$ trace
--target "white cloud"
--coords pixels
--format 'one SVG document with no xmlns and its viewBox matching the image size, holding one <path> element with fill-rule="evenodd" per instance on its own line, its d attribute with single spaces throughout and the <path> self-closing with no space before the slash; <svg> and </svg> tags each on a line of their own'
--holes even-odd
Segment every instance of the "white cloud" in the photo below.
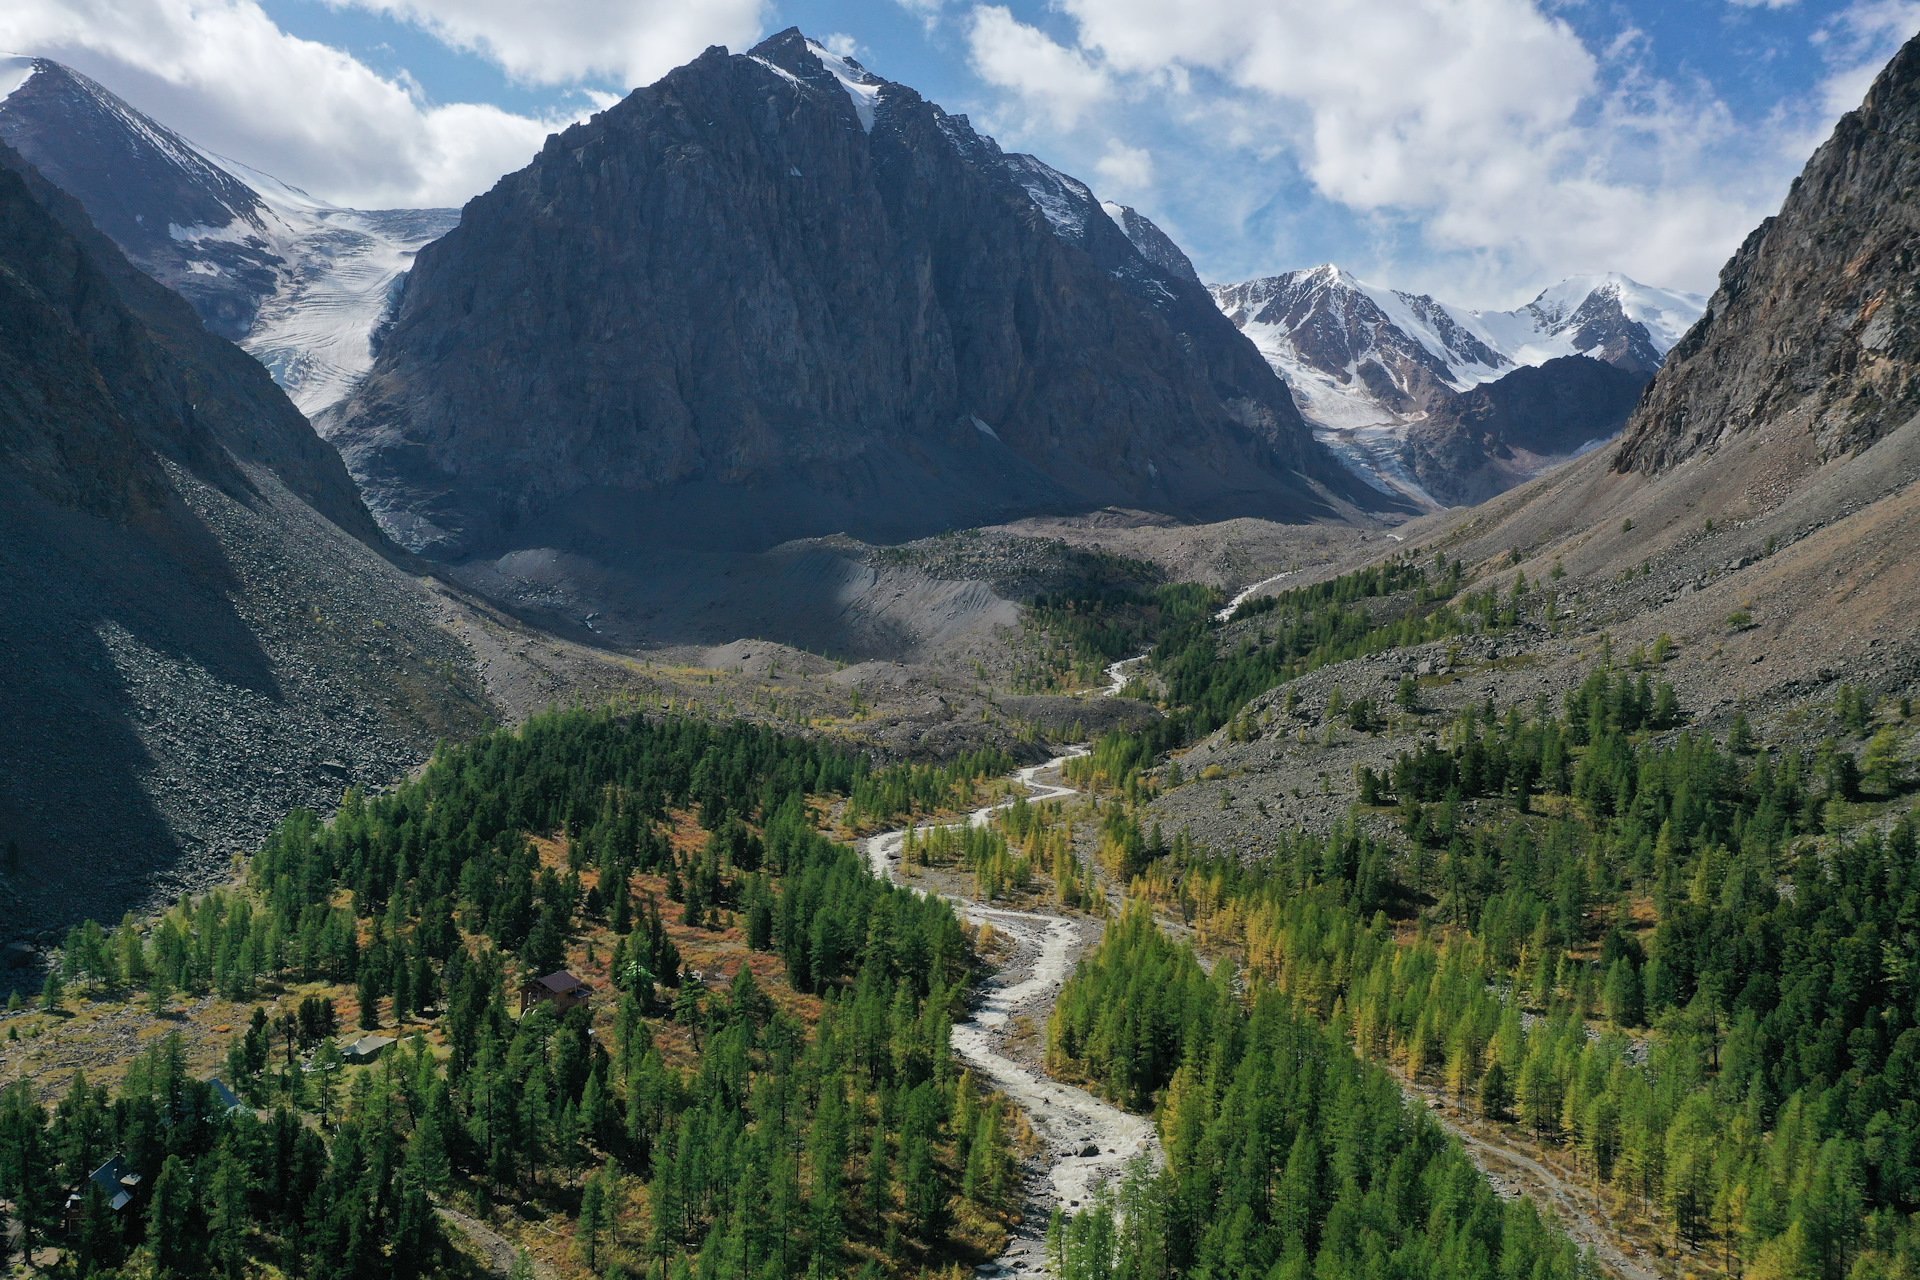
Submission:
<svg viewBox="0 0 1920 1280">
<path fill-rule="evenodd" d="M 55 58 L 99 79 L 141 109 L 200 143 L 336 202 L 364 207 L 459 204 L 502 175 L 527 163 L 549 133 L 567 120 L 533 118 L 484 104 L 437 104 L 426 100 L 409 77 L 385 77 L 339 49 L 284 33 L 253 0 L 8 0 L 0 9 L 0 47 Z"/>
<path fill-rule="evenodd" d="M 1828 117 L 1838 116 L 1859 106 L 1874 78 L 1900 47 L 1920 30 L 1920 3 L 1915 0 L 1854 0 L 1816 32 L 1816 43 L 1821 49 L 1830 72 L 1820 88 Z"/>
<path fill-rule="evenodd" d="M 944 9 L 944 0 L 896 0 L 899 6 L 911 14 L 919 18 L 925 30 L 931 32 L 938 26 Z"/>
<path fill-rule="evenodd" d="M 1792 170 L 1781 161 L 1775 137 L 1743 132 L 1707 85 L 1668 83 L 1638 69 L 1647 52 L 1645 35 L 1631 30 L 1595 49 L 1537 0 L 1216 0 L 1204 5 L 1168 5 L 1162 0 L 1056 0 L 1076 29 L 1072 44 L 1060 44 L 996 6 L 973 9 L 971 51 L 976 72 L 1052 122 L 1061 143 L 1111 180 L 1126 167 L 1116 152 L 1095 153 L 1070 135 L 1093 105 L 1112 100 L 1137 116 L 1152 113 L 1212 160 L 1201 180 L 1219 188 L 1215 204 L 1247 206 L 1230 188 L 1272 187 L 1292 171 L 1362 228 L 1374 223 L 1419 286 L 1454 290 L 1469 273 L 1481 288 L 1518 292 L 1556 273 L 1619 268 L 1664 284 L 1702 288 L 1747 229 L 1776 203 Z"/>
<path fill-rule="evenodd" d="M 614 78 L 623 89 L 648 84 L 715 44 L 743 46 L 758 38 L 768 0 L 577 0 L 531 6 L 524 0 L 324 0 L 332 6 L 376 12 L 423 29 L 449 45 L 477 53 L 524 82 L 566 85 L 603 77 Z"/>
<path fill-rule="evenodd" d="M 1149 150 L 1124 144 L 1112 139 L 1101 157 L 1096 161 L 1095 169 L 1108 188 L 1121 194 L 1133 194 L 1151 188 L 1154 175 L 1153 159 Z"/>
<path fill-rule="evenodd" d="M 843 32 L 832 32 L 821 38 L 821 44 L 829 51 L 843 58 L 857 58 L 860 46 L 851 34 Z"/>
<path fill-rule="evenodd" d="M 973 8 L 967 32 L 970 66 L 987 84 L 1014 93 L 1028 109 L 1041 113 L 1059 128 L 1073 129 L 1089 111 L 1111 95 L 1112 85 L 1107 73 L 1079 51 L 1062 46 L 1039 29 L 1018 21 L 1006 6 L 984 5 Z"/>
<path fill-rule="evenodd" d="M 1779 10 L 1793 7 L 1798 4 L 1799 0 L 1727 0 L 1731 5 L 1742 8 L 1759 8 L 1773 10 Z"/>
</svg>

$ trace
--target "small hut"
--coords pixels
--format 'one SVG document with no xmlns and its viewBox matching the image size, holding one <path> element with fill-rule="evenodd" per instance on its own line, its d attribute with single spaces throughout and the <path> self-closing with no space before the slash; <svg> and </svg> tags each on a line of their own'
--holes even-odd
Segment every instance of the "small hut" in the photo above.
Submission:
<svg viewBox="0 0 1920 1280">
<path fill-rule="evenodd" d="M 521 1011 L 523 1015 L 536 1004 L 548 1003 L 559 1013 L 590 1002 L 594 991 L 591 985 L 566 970 L 528 981 L 521 988 Z"/>
</svg>

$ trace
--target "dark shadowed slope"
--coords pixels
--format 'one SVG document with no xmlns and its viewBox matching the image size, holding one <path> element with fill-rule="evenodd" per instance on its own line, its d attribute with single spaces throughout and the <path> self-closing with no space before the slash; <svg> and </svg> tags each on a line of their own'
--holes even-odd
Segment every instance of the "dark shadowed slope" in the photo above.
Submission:
<svg viewBox="0 0 1920 1280">
<path fill-rule="evenodd" d="M 77 208 L 10 152 L 0 147 L 0 644 L 8 677 L 0 683 L 0 840 L 18 845 L 21 865 L 0 879 L 8 937 L 68 921 L 82 911 L 109 917 L 153 893 L 201 881 L 296 804 L 325 802 L 350 781 L 383 782 L 415 761 L 438 735 L 476 724 L 482 711 L 461 681 L 462 652 L 438 630 L 420 588 L 354 535 L 377 537 L 341 466 L 253 360 L 205 330 L 186 303 L 129 266 Z"/>
</svg>

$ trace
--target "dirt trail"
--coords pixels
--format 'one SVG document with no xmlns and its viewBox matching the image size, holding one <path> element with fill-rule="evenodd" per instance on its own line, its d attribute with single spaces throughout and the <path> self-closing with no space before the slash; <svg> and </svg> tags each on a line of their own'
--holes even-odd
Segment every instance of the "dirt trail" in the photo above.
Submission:
<svg viewBox="0 0 1920 1280">
<path fill-rule="evenodd" d="M 1460 1140 L 1470 1158 L 1499 1193 L 1507 1197 L 1523 1195 L 1554 1216 L 1574 1241 L 1592 1252 L 1596 1261 L 1608 1274 L 1624 1280 L 1671 1280 L 1669 1275 L 1611 1229 L 1606 1211 L 1592 1191 L 1571 1181 L 1549 1165 L 1459 1122 L 1435 1091 L 1399 1081 L 1404 1094 L 1423 1103 L 1446 1130 Z"/>
<path fill-rule="evenodd" d="M 989 926 L 1015 946 L 1015 957 L 990 981 L 968 1017 L 953 1027 L 951 1041 L 956 1054 L 980 1075 L 1022 1107 L 1042 1145 L 1027 1171 L 1024 1216 L 1002 1255 L 979 1275 L 1050 1276 L 1044 1249 L 1045 1226 L 1053 1208 L 1076 1209 L 1138 1156 L 1159 1160 L 1158 1138 L 1150 1120 L 1115 1108 L 1083 1090 L 1052 1080 L 1002 1051 L 1016 1016 L 1042 1026 L 1077 957 L 1099 933 L 1086 922 L 1062 915 L 998 908 L 963 895 L 949 896 L 966 919 Z M 1035 803 L 1077 794 L 1073 787 L 1038 780 L 1042 773 L 1055 773 L 1083 748 L 1040 765 L 1023 768 L 1014 775 Z M 876 876 L 896 882 L 904 829 L 870 837 L 864 849 Z M 980 827 L 1012 800 L 975 810 L 965 824 Z"/>
<path fill-rule="evenodd" d="M 477 1251 L 491 1274 L 499 1276 L 509 1276 L 520 1250 L 513 1243 L 490 1226 L 466 1213 L 443 1206 L 436 1210 L 441 1219 L 466 1238 Z M 536 1259 L 534 1269 L 537 1280 L 551 1280 L 552 1270 Z"/>
</svg>

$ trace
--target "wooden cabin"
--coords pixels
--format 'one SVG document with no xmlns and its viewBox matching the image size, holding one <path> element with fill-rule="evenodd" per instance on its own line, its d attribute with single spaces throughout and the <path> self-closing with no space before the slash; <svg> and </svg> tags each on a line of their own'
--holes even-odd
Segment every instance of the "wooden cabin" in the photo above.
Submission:
<svg viewBox="0 0 1920 1280">
<path fill-rule="evenodd" d="M 594 991 L 591 985 L 567 971 L 558 972 L 529 981 L 522 986 L 520 1008 L 522 1015 L 537 1004 L 548 1003 L 559 1013 L 590 1002 Z"/>
</svg>

